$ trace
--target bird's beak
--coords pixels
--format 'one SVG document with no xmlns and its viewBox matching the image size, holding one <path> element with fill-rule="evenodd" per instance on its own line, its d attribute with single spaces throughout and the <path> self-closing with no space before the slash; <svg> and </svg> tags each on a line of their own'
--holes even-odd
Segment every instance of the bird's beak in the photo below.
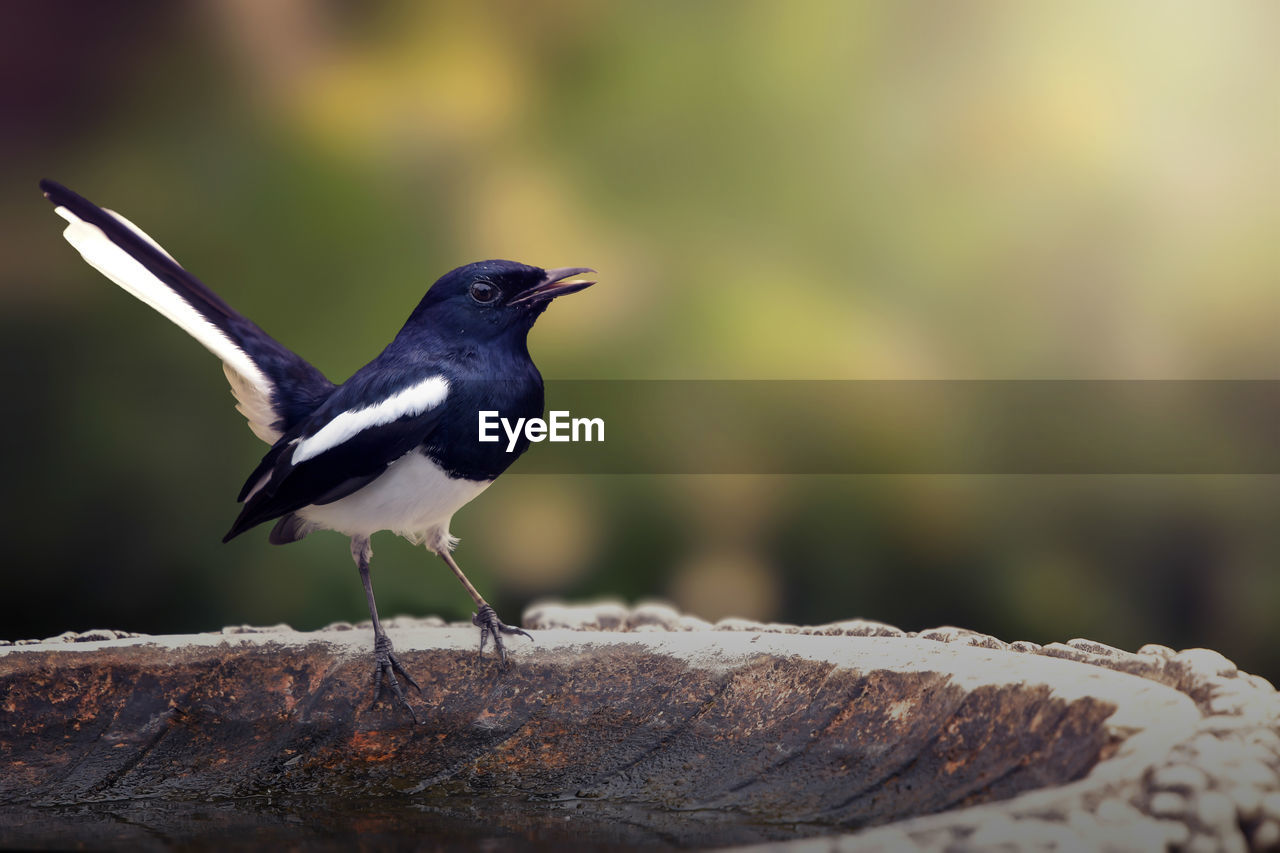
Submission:
<svg viewBox="0 0 1280 853">
<path fill-rule="evenodd" d="M 521 293 L 507 304 L 516 304 L 528 302 L 537 303 L 547 302 L 557 297 L 582 290 L 596 283 L 595 281 L 574 280 L 568 281 L 564 280 L 585 273 L 595 273 L 594 269 L 581 267 L 565 267 L 546 270 L 545 278 L 537 285 Z"/>
</svg>

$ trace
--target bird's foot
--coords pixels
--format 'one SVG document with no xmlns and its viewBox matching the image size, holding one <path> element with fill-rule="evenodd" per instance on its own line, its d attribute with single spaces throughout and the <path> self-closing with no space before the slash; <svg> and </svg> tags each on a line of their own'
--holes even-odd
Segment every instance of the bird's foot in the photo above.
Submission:
<svg viewBox="0 0 1280 853">
<path fill-rule="evenodd" d="M 381 634 L 375 637 L 375 662 L 374 679 L 376 687 L 373 704 L 377 704 L 382 695 L 385 684 L 389 684 L 396 698 L 410 712 L 415 724 L 420 722 L 416 712 L 409 702 L 406 692 L 397 678 L 397 673 L 410 685 L 421 693 L 421 688 L 414 678 L 406 671 L 394 653 L 392 643 L 386 634 Z"/>
<path fill-rule="evenodd" d="M 480 650 L 482 655 L 487 641 L 491 637 L 501 662 L 504 666 L 508 663 L 502 635 L 523 635 L 532 641 L 533 637 L 524 630 L 506 625 L 497 616 L 493 608 L 486 603 L 480 606 L 478 612 L 474 613 L 472 622 L 481 629 Z"/>
</svg>

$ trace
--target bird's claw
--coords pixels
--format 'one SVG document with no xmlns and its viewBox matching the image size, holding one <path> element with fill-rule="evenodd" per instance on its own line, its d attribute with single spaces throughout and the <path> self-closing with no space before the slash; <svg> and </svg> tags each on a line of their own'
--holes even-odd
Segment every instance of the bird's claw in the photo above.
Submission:
<svg viewBox="0 0 1280 853">
<path fill-rule="evenodd" d="M 397 678 L 397 673 L 410 685 L 421 693 L 421 689 L 417 681 L 408 673 L 395 655 L 391 640 L 383 633 L 375 638 L 375 662 L 374 679 L 376 687 L 373 703 L 375 706 L 381 697 L 386 683 L 390 684 L 391 689 L 397 699 L 409 712 L 415 724 L 420 722 L 417 714 L 410 702 L 404 689 Z"/>
<path fill-rule="evenodd" d="M 493 608 L 487 604 L 483 604 L 473 616 L 472 623 L 481 629 L 480 646 L 480 651 L 482 655 L 487 641 L 491 637 L 503 665 L 507 665 L 507 658 L 502 635 L 523 635 L 532 641 L 534 637 L 524 630 L 506 625 L 498 618 Z"/>
</svg>

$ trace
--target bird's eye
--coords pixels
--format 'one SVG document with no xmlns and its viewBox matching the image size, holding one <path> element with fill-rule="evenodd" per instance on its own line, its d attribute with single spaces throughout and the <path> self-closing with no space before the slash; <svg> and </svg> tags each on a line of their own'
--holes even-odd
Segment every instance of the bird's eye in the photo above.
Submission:
<svg viewBox="0 0 1280 853">
<path fill-rule="evenodd" d="M 499 296 L 499 289 L 495 286 L 488 282 L 482 281 L 477 281 L 471 284 L 469 291 L 470 296 L 478 303 L 483 304 L 487 304 L 492 302 Z"/>
</svg>

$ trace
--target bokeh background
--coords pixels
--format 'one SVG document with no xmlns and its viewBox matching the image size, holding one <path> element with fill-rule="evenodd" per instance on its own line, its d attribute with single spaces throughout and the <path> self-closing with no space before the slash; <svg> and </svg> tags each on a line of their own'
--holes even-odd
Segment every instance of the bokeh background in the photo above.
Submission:
<svg viewBox="0 0 1280 853">
<path fill-rule="evenodd" d="M 280 549 L 255 533 L 221 545 L 240 484 L 263 450 L 234 411 L 217 362 L 186 336 L 81 263 L 35 186 L 46 175 L 127 214 L 235 306 L 339 380 L 377 353 L 436 275 L 487 256 L 599 268 L 602 285 L 553 307 L 534 332 L 530 346 L 548 379 L 1280 378 L 1280 51 L 1280 5 L 1260 2 L 475 2 L 10 2 L 0 4 L 0 362 L 4 367 L 4 568 L 0 636 L 13 639 L 102 626 L 167 633 L 284 621 L 303 629 L 366 616 L 344 541 L 329 533 Z M 1147 642 L 1216 648 L 1254 672 L 1280 676 L 1280 485 L 1274 476 L 1063 476 L 733 477 L 521 475 L 519 466 L 455 518 L 460 564 L 510 620 L 534 597 L 661 596 L 709 620 L 731 615 L 809 623 L 860 616 L 915 629 L 946 623 L 1041 643 L 1084 636 L 1130 649 Z M 375 582 L 382 612 L 467 616 L 471 602 L 435 558 L 385 534 L 375 540 Z"/>
</svg>

